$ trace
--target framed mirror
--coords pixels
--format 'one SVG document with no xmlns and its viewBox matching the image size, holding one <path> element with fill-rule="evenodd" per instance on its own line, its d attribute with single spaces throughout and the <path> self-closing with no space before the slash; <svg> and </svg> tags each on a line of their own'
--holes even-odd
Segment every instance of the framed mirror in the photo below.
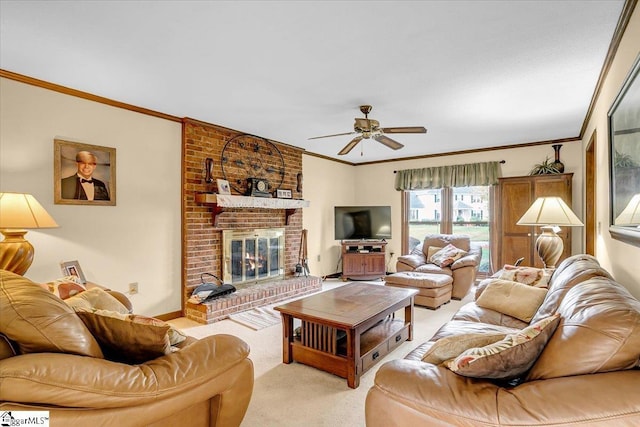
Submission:
<svg viewBox="0 0 640 427">
<path fill-rule="evenodd" d="M 639 54 L 608 114 L 609 126 L 610 189 L 610 233 L 612 237 L 640 247 L 640 77 L 638 77 L 640 68 L 640 56 Z"/>
</svg>

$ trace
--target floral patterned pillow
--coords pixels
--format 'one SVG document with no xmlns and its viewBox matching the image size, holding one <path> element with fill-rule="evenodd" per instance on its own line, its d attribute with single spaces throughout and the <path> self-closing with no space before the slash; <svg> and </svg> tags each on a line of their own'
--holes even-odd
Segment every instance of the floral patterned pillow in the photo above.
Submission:
<svg viewBox="0 0 640 427">
<path fill-rule="evenodd" d="M 498 273 L 496 278 L 513 281 L 540 288 L 548 288 L 549 281 L 553 272 L 551 269 L 542 269 L 533 267 L 519 266 L 518 267 L 506 264 Z"/>
<path fill-rule="evenodd" d="M 440 267 L 446 267 L 452 264 L 457 260 L 463 256 L 467 254 L 467 252 L 456 247 L 451 244 L 449 244 L 435 253 L 429 258 L 429 262 L 437 265 Z"/>
<path fill-rule="evenodd" d="M 555 314 L 506 337 L 501 340 L 483 347 L 468 349 L 455 358 L 444 362 L 444 365 L 452 371 L 463 376 L 475 378 L 512 379 L 520 377 L 532 367 L 560 322 L 560 314 Z"/>
</svg>

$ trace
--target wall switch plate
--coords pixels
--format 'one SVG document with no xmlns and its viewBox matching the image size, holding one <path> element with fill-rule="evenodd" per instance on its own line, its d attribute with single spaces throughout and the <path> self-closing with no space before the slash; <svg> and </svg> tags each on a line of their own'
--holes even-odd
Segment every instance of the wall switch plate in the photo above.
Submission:
<svg viewBox="0 0 640 427">
<path fill-rule="evenodd" d="M 137 294 L 138 292 L 138 283 L 136 282 L 129 284 L 129 294 Z"/>
</svg>

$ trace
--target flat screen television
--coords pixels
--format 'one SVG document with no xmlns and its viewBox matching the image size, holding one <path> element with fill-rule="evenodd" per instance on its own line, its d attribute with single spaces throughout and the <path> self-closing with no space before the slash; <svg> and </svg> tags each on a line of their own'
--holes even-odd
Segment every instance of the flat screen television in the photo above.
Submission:
<svg viewBox="0 0 640 427">
<path fill-rule="evenodd" d="M 334 206 L 335 228 L 335 240 L 379 240 L 391 238 L 391 206 Z"/>
</svg>

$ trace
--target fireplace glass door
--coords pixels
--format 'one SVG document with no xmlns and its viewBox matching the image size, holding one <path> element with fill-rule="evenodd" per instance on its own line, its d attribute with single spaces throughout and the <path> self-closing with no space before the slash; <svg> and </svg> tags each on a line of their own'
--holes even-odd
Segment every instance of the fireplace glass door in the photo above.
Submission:
<svg viewBox="0 0 640 427">
<path fill-rule="evenodd" d="M 223 230 L 224 261 L 223 274 L 225 283 L 239 284 L 257 282 L 263 280 L 280 278 L 284 276 L 284 229 L 280 228 L 272 229 L 240 230 Z"/>
</svg>

